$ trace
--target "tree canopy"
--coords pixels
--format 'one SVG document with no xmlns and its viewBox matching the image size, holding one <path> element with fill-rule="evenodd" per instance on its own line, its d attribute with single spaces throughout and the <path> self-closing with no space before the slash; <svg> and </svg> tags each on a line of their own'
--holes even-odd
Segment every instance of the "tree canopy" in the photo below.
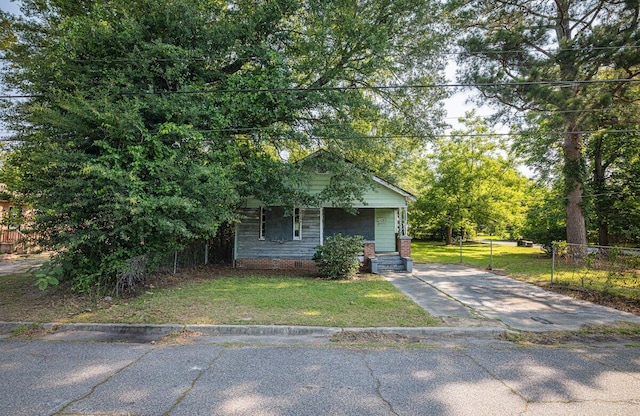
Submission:
<svg viewBox="0 0 640 416">
<path fill-rule="evenodd" d="M 33 229 L 42 248 L 58 251 L 54 259 L 76 290 L 89 291 L 108 289 L 129 257 L 168 251 L 194 238 L 209 238 L 222 223 L 236 220 L 241 197 L 250 195 L 266 202 L 291 206 L 311 203 L 311 197 L 303 191 L 305 178 L 296 164 L 283 162 L 287 154 L 292 161 L 323 147 L 359 162 L 368 161 L 372 166 L 393 172 L 393 161 L 375 155 L 406 151 L 420 142 L 407 140 L 366 140 L 371 135 L 431 134 L 438 129 L 438 90 L 416 92 L 390 88 L 374 88 L 401 80 L 408 83 L 436 80 L 441 61 L 432 54 L 444 41 L 438 25 L 438 3 L 430 1 L 270 0 L 255 1 L 183 0 L 24 0 L 21 17 L 2 14 L 0 45 L 7 66 L 1 80 L 23 97 L 6 100 L 2 116 L 14 133 L 11 139 L 12 150 L 3 169 L 6 182 L 34 208 Z M 336 161 L 332 168 L 341 173 L 323 197 L 343 203 L 359 196 L 365 185 L 358 170 Z"/>
<path fill-rule="evenodd" d="M 445 243 L 452 244 L 453 232 L 462 232 L 467 237 L 479 231 L 498 235 L 509 232 L 512 237 L 519 238 L 526 214 L 528 181 L 524 176 L 517 171 L 514 160 L 509 154 L 508 144 L 497 136 L 493 136 L 487 125 L 471 113 L 465 121 L 466 129 L 455 131 L 448 137 L 440 138 L 433 143 L 429 155 L 422 160 L 421 188 L 418 192 L 418 199 L 412 208 L 411 216 L 412 224 L 412 233 L 422 237 L 444 230 Z"/>
<path fill-rule="evenodd" d="M 538 131 L 524 138 L 521 147 L 540 157 L 552 156 L 548 151 L 558 151 L 565 181 L 567 242 L 586 244 L 585 206 L 587 202 L 584 198 L 587 163 L 585 159 L 585 138 L 593 129 L 594 114 L 601 114 L 625 100 L 639 75 L 640 55 L 637 48 L 640 37 L 638 22 L 640 3 L 634 0 L 609 1 L 605 0 L 548 0 L 533 2 L 521 0 L 491 0 L 461 1 L 453 0 L 448 2 L 453 20 L 460 30 L 460 80 L 477 86 L 482 100 L 501 105 L 503 116 L 526 112 L 528 117 L 522 128 L 532 128 Z"/>
</svg>

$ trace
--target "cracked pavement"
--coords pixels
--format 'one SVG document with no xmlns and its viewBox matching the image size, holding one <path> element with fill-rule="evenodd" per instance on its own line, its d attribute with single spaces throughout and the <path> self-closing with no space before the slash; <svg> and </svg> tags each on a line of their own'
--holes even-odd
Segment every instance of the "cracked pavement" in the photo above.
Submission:
<svg viewBox="0 0 640 416">
<path fill-rule="evenodd" d="M 351 348 L 322 345 L 224 345 L 209 343 L 177 345 L 72 341 L 0 339 L 0 413 L 10 415 L 109 415 L 122 414 L 145 415 L 312 415 L 329 414 L 352 415 L 414 415 L 419 414 L 468 415 L 567 415 L 640 415 L 640 348 L 631 346 L 551 348 L 547 347 L 520 347 L 501 341 L 461 346 L 449 345 L 423 346 L 419 348 Z"/>
</svg>

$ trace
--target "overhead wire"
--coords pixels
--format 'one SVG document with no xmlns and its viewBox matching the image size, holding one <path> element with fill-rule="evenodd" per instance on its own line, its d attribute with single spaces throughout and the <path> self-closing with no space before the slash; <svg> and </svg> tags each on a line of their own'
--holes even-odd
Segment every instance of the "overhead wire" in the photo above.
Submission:
<svg viewBox="0 0 640 416">
<path fill-rule="evenodd" d="M 203 62 L 215 60 L 237 60 L 257 58 L 263 58 L 259 53 L 252 53 L 240 54 L 234 53 L 227 56 L 222 55 L 216 56 L 196 56 L 174 57 L 151 57 L 146 58 L 141 56 L 122 58 L 63 58 L 69 61 L 83 63 L 97 62 L 108 63 L 131 63 L 152 61 L 153 62 L 186 62 L 190 61 L 199 62 Z M 524 51 L 536 54 L 587 51 L 600 51 L 615 50 L 624 51 L 628 49 L 640 49 L 640 45 L 623 45 L 619 46 L 584 46 L 557 48 L 541 49 L 531 49 Z M 512 49 L 507 50 L 495 49 L 485 49 L 487 50 L 467 51 L 440 51 L 432 53 L 426 53 L 425 56 L 432 57 L 448 56 L 494 54 L 498 55 L 521 54 L 524 50 Z M 405 54 L 397 54 L 391 53 L 386 56 L 405 58 Z M 2 55 L 0 61 L 10 61 L 13 59 Z M 274 52 L 272 49 L 264 49 L 263 53 Z M 331 55 L 319 55 L 326 57 Z"/>
<path fill-rule="evenodd" d="M 188 95 L 223 94 L 266 93 L 311 92 L 369 90 L 378 91 L 389 90 L 445 88 L 471 88 L 494 87 L 514 87 L 543 85 L 561 87 L 573 87 L 577 85 L 600 84 L 640 83 L 640 78 L 631 78 L 627 79 L 570 80 L 551 80 L 508 82 L 464 83 L 447 83 L 413 84 L 375 85 L 355 85 L 314 87 L 312 86 L 264 88 L 205 89 L 176 91 L 121 91 L 113 95 Z M 8 95 L 0 95 L 0 99 L 15 99 L 38 98 L 47 97 L 43 94 L 24 94 Z"/>
<path fill-rule="evenodd" d="M 293 138 L 277 137 L 281 140 L 358 140 L 386 140 L 409 139 L 430 139 L 435 137 L 446 138 L 485 137 L 502 137 L 525 136 L 531 135 L 531 133 L 521 132 L 502 133 L 498 132 L 477 133 L 459 132 L 448 132 L 445 133 L 429 135 L 423 134 L 413 134 L 363 135 L 321 135 L 307 134 L 303 137 Z M 246 137 L 242 134 L 232 134 L 224 137 L 204 138 L 205 141 L 253 141 L 256 137 Z M 607 133 L 625 134 L 629 133 L 634 134 L 640 133 L 640 129 L 622 129 L 618 130 L 606 130 Z M 0 136 L 0 141 L 9 142 L 19 142 L 25 140 L 10 136 Z M 209 133 L 224 132 L 224 129 L 217 130 L 213 129 L 205 130 L 194 129 L 190 132 L 199 133 Z M 598 132 L 601 130 L 584 130 L 571 133 L 584 135 Z M 567 132 L 556 131 L 544 133 L 547 135 L 563 135 Z M 154 134 L 152 131 L 148 133 Z"/>
</svg>

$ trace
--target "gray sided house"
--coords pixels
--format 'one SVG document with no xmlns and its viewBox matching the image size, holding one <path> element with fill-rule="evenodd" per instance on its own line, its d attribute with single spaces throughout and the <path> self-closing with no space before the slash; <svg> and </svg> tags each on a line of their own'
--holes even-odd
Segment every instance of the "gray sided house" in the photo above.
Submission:
<svg viewBox="0 0 640 416">
<path fill-rule="evenodd" d="M 363 260 L 372 272 L 386 270 L 411 271 L 412 266 L 410 246 L 411 239 L 407 234 L 407 202 L 415 200 L 415 196 L 371 174 L 372 188 L 366 191 L 363 199 L 365 203 L 354 201 L 352 206 L 358 210 L 355 215 L 341 208 L 327 203 L 320 206 L 286 208 L 282 206 L 266 206 L 256 199 L 246 199 L 243 211 L 243 220 L 236 225 L 234 247 L 234 265 L 239 268 L 258 269 L 316 269 L 312 259 L 317 247 L 325 242 L 326 238 L 340 233 L 344 236 L 360 235 L 364 237 Z M 310 179 L 310 194 L 320 193 L 329 183 L 332 174 L 312 173 Z"/>
</svg>

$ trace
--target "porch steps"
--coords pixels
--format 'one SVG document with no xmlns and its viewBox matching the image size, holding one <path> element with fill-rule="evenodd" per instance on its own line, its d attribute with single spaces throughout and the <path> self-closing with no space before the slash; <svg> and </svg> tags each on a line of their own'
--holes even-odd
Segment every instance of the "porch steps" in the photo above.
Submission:
<svg viewBox="0 0 640 416">
<path fill-rule="evenodd" d="M 399 254 L 378 254 L 376 255 L 378 262 L 378 271 L 406 271 L 405 266 Z"/>
</svg>

